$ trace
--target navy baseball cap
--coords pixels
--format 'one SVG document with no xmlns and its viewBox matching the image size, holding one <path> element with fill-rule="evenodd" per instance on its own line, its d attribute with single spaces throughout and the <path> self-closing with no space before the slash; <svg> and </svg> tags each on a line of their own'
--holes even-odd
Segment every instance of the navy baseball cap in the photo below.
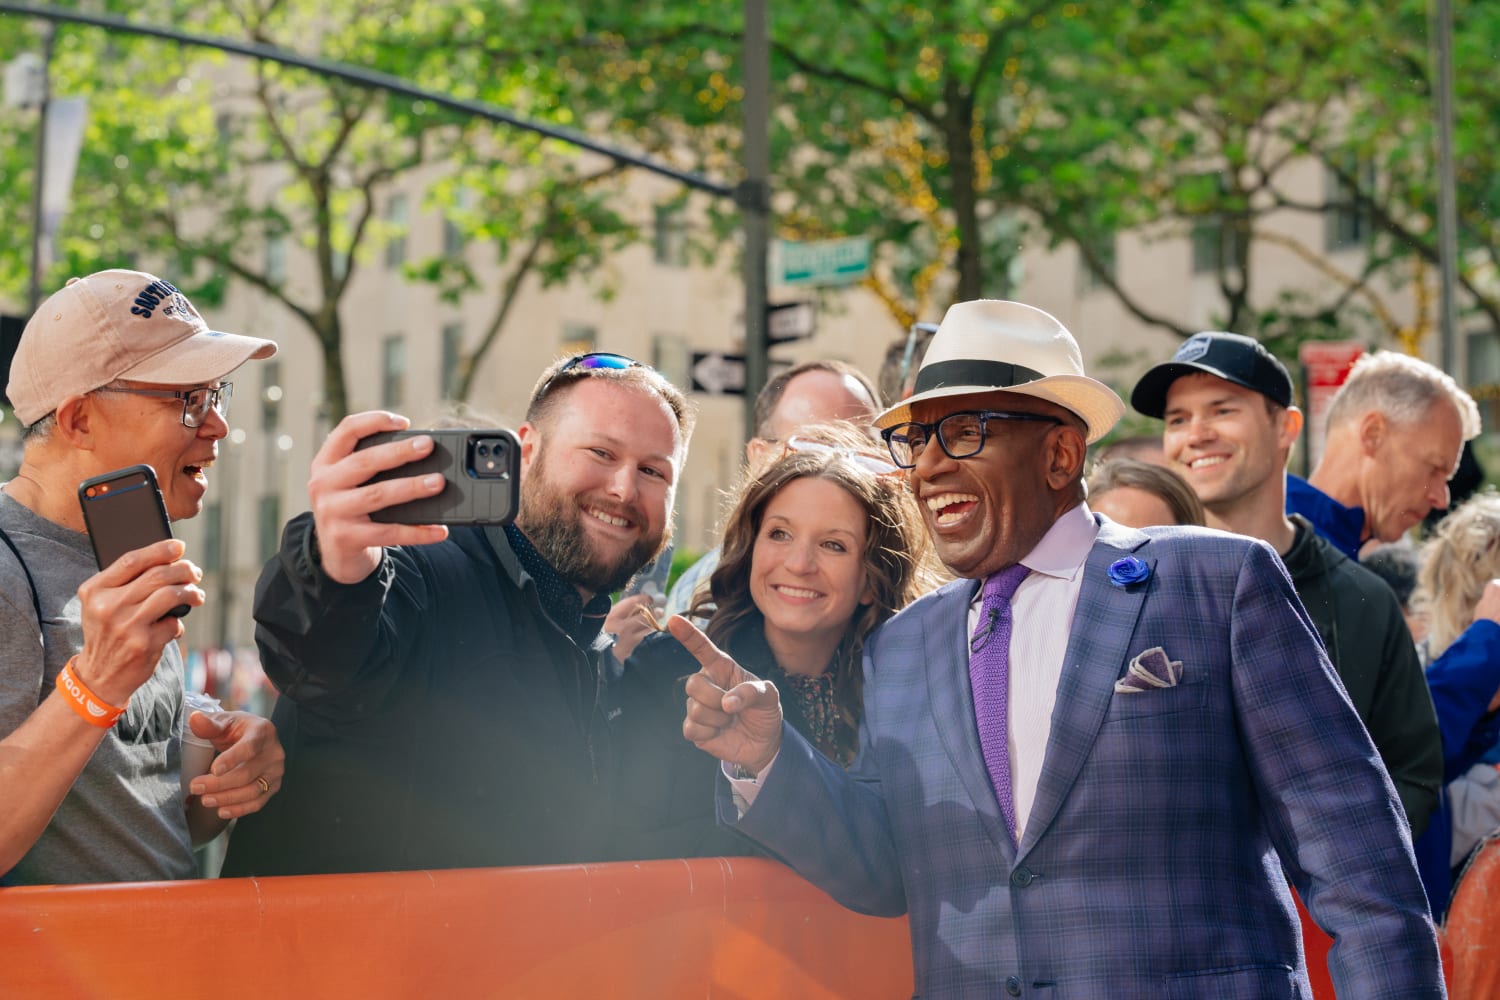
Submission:
<svg viewBox="0 0 1500 1000">
<path fill-rule="evenodd" d="M 1207 373 L 1260 393 L 1284 408 L 1291 405 L 1293 389 L 1291 378 L 1285 366 L 1259 342 L 1247 336 L 1224 332 L 1204 332 L 1195 334 L 1183 343 L 1171 360 L 1151 368 L 1138 381 L 1131 394 L 1131 405 L 1139 412 L 1149 417 L 1163 418 L 1169 388 L 1176 379 L 1188 374 Z"/>
</svg>

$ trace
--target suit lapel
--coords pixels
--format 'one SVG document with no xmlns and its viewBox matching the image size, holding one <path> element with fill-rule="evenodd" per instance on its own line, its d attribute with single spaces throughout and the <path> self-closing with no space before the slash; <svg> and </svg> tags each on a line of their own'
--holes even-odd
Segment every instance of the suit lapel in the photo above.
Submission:
<svg viewBox="0 0 1500 1000">
<path fill-rule="evenodd" d="M 968 666 L 968 611 L 979 581 L 949 586 L 936 595 L 933 610 L 922 619 L 923 640 L 929 696 L 939 737 L 988 834 L 1009 860 L 1014 856 L 1014 847 L 999 808 L 980 745 Z"/>
<path fill-rule="evenodd" d="M 1084 567 L 1085 574 L 1066 652 L 1044 760 L 1033 806 L 1024 829 L 1019 855 L 1023 857 L 1044 834 L 1076 780 L 1090 752 L 1113 695 L 1113 686 L 1129 654 L 1129 643 L 1151 582 L 1121 588 L 1109 582 L 1108 565 L 1147 542 L 1146 536 L 1105 523 Z M 1149 555 L 1141 556 L 1154 573 L 1156 561 Z"/>
</svg>

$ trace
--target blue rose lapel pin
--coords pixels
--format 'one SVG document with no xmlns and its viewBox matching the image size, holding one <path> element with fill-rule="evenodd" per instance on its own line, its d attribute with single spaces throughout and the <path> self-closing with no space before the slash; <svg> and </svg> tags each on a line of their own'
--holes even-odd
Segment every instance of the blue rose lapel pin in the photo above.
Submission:
<svg viewBox="0 0 1500 1000">
<path fill-rule="evenodd" d="M 1127 587 L 1143 582 L 1151 576 L 1151 568 L 1147 563 L 1133 556 L 1128 556 L 1115 561 L 1108 566 L 1107 573 L 1112 584 L 1118 587 Z"/>
<path fill-rule="evenodd" d="M 1137 693 L 1172 687 L 1178 684 L 1182 676 L 1183 666 L 1181 661 L 1171 660 L 1162 647 L 1154 647 L 1139 654 L 1131 660 L 1124 676 L 1114 684 L 1114 689 L 1118 694 Z"/>
</svg>

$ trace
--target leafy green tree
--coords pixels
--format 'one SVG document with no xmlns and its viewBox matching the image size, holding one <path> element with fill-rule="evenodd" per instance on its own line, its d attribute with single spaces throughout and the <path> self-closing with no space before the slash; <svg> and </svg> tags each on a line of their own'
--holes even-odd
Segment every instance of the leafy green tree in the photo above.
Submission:
<svg viewBox="0 0 1500 1000">
<path fill-rule="evenodd" d="M 487 331 L 461 358 L 456 397 L 466 398 L 479 363 L 498 335 L 524 281 L 533 275 L 546 286 L 591 268 L 638 231 L 611 199 L 614 165 L 585 164 L 568 146 L 308 72 L 91 28 L 64 26 L 52 70 L 56 92 L 89 98 L 89 125 L 71 209 L 45 287 L 55 287 L 63 275 L 136 262 L 165 269 L 193 298 L 214 303 L 231 279 L 256 288 L 295 316 L 316 340 L 322 353 L 324 412 L 335 421 L 348 411 L 340 306 L 360 269 L 374 265 L 377 249 L 405 235 L 406 223 L 383 217 L 379 208 L 400 179 L 433 162 L 451 165 L 427 195 L 465 240 L 492 243 L 506 272 Z M 424 9 L 388 2 L 278 0 L 206 5 L 161 0 L 130 8 L 131 17 L 207 36 L 246 39 L 350 64 L 401 73 L 422 61 L 450 67 L 430 82 L 447 92 L 479 97 L 480 88 L 464 83 L 462 56 L 443 60 L 444 39 Z M 528 68 L 483 68 L 484 96 L 522 104 L 521 114 L 558 110 L 551 93 L 525 85 Z M 485 293 L 463 253 L 405 265 L 407 280 L 434 280 L 450 298 Z M 25 288 L 29 228 L 17 225 L 0 233 L 0 288 Z M 0 154 L 0 175 L 14 193 L 30 190 L 29 144 L 16 142 Z M 312 288 L 288 280 L 281 249 L 294 245 L 311 259 Z M 11 111 L 0 122 L 26 135 L 26 115 Z M 5 34 L 8 51 L 29 44 L 19 31 Z"/>
<path fill-rule="evenodd" d="M 870 283 L 901 326 L 949 299 L 1005 292 L 1024 220 L 1018 215 L 1022 143 L 1044 111 L 1040 81 L 1055 79 L 1054 50 L 1067 47 L 1081 27 L 1083 6 L 1055 0 L 1003 3 L 962 0 L 932 6 L 887 0 L 784 0 L 771 9 L 771 73 L 776 85 L 772 126 L 773 200 L 780 236 L 807 239 L 856 234 L 871 236 L 877 248 L 877 271 Z M 546 2 L 525 4 L 524 10 L 453 14 L 454 45 L 480 51 L 495 64 L 519 61 L 562 69 L 578 112 L 637 146 L 722 179 L 738 177 L 740 154 L 742 2 L 718 0 L 696 5 L 602 1 L 585 5 Z M 713 223 L 706 236 L 723 238 L 734 219 L 733 205 L 707 204 Z"/>
<path fill-rule="evenodd" d="M 1377 4 L 1355 0 L 1312 0 L 1298 4 L 1249 0 L 1228 7 L 1169 2 L 1124 6 L 1110 36 L 1098 36 L 1079 62 L 1080 86 L 1054 94 L 1057 132 L 1078 140 L 1079 168 L 1036 188 L 1032 204 L 1055 240 L 1071 239 L 1100 278 L 1138 318 L 1184 335 L 1191 332 L 1136 297 L 1107 273 L 1096 248 L 1125 228 L 1166 237 L 1194 233 L 1219 239 L 1213 267 L 1224 301 L 1222 325 L 1262 336 L 1286 352 L 1305 337 L 1360 335 L 1393 339 L 1412 350 L 1429 327 L 1437 256 L 1432 99 L 1425 3 Z M 1459 173 L 1465 259 L 1461 277 L 1475 308 L 1496 325 L 1496 288 L 1482 283 L 1495 268 L 1496 229 L 1485 208 L 1495 193 L 1496 99 L 1484 83 L 1500 31 L 1500 16 L 1484 5 L 1469 5 L 1457 25 Z M 1255 248 L 1275 246 L 1320 278 L 1323 291 L 1303 294 L 1264 286 L 1254 271 Z M 1270 218 L 1288 211 L 1321 216 L 1330 227 L 1328 238 L 1314 244 L 1290 236 Z M 1353 269 L 1330 228 L 1341 221 L 1360 253 Z M 1305 168 L 1311 160 L 1327 174 L 1324 184 L 1307 189 Z M 1398 307 L 1381 288 L 1411 289 L 1413 306 Z"/>
</svg>

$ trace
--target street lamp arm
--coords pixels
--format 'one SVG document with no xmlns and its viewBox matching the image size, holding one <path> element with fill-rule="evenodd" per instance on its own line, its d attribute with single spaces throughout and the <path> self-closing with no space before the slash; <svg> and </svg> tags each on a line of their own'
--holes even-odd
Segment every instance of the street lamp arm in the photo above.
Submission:
<svg viewBox="0 0 1500 1000">
<path fill-rule="evenodd" d="M 50 5 L 18 3 L 0 0 L 0 13 L 36 18 L 53 22 L 76 23 L 193 46 L 204 47 L 297 68 L 438 105 L 448 109 L 549 137 L 679 182 L 690 188 L 719 197 L 732 198 L 736 189 L 689 171 L 684 171 L 642 155 L 614 147 L 560 126 L 528 119 L 485 102 L 459 98 L 418 87 L 411 82 L 386 73 L 301 54 L 267 44 L 195 35 L 168 28 L 131 22 L 120 17 L 65 9 Z"/>
</svg>

